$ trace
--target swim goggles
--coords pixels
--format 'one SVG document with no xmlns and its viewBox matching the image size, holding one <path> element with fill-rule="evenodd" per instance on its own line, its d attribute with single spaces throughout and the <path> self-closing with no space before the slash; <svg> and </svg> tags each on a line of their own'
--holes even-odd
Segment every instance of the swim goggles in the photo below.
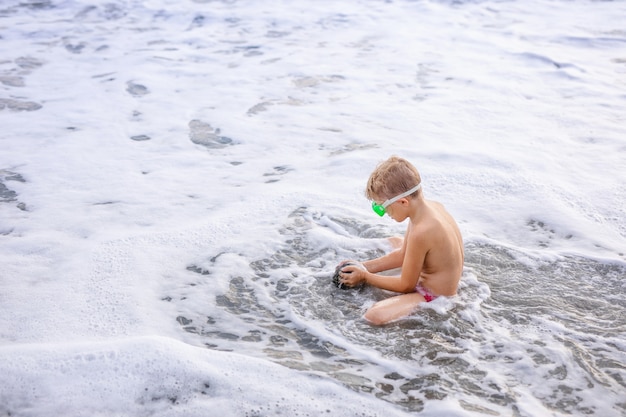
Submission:
<svg viewBox="0 0 626 417">
<path fill-rule="evenodd" d="M 375 213 L 382 217 L 386 212 L 386 208 L 390 205 L 402 198 L 406 197 L 412 194 L 421 188 L 421 183 L 420 183 L 406 192 L 387 200 L 381 204 L 377 204 L 374 200 L 372 203 L 372 208 Z"/>
</svg>

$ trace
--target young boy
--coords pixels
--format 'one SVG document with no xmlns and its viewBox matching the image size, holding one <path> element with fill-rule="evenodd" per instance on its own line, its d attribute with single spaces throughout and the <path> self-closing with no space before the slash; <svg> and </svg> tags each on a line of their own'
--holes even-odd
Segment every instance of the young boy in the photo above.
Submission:
<svg viewBox="0 0 626 417">
<path fill-rule="evenodd" d="M 456 222 L 440 203 L 425 199 L 421 187 L 421 178 L 416 168 L 406 160 L 398 157 L 391 157 L 376 168 L 368 180 L 366 195 L 372 201 L 372 207 L 376 213 L 382 216 L 386 213 L 396 221 L 401 222 L 408 218 L 409 222 L 404 238 L 394 251 L 381 257 L 360 263 L 354 261 L 345 261 L 340 264 L 340 281 L 349 286 L 354 286 L 362 282 L 387 290 L 404 293 L 378 302 L 367 311 L 365 318 L 374 325 L 381 325 L 412 313 L 420 303 L 431 301 L 439 296 L 452 296 L 456 294 L 458 284 L 463 270 L 464 254 L 462 238 Z M 384 276 L 376 273 L 402 267 L 400 276 Z"/>
</svg>

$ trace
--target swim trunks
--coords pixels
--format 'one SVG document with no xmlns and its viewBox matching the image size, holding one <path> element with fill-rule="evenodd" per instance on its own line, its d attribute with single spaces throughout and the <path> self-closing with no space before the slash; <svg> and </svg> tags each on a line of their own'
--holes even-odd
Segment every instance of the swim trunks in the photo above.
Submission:
<svg viewBox="0 0 626 417">
<path fill-rule="evenodd" d="M 415 291 L 422 295 L 425 299 L 426 302 L 430 302 L 436 299 L 438 296 L 434 294 L 428 289 L 419 284 L 415 287 Z"/>
</svg>

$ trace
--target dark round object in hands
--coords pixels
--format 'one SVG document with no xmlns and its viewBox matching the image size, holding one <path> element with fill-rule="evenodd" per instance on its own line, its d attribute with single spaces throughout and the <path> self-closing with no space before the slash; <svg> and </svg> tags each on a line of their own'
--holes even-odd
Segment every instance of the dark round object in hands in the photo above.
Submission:
<svg viewBox="0 0 626 417">
<path fill-rule="evenodd" d="M 342 268 L 349 265 L 354 265 L 354 263 L 350 262 L 347 263 L 338 265 L 335 270 L 335 272 L 332 279 L 333 284 L 338 288 L 343 289 L 349 289 L 353 288 L 346 285 L 342 283 L 339 274 L 340 273 Z"/>
</svg>

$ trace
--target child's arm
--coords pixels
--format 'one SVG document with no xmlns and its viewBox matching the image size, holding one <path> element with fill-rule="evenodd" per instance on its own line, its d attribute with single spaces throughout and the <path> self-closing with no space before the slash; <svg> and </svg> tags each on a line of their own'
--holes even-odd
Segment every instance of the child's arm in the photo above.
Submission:
<svg viewBox="0 0 626 417">
<path fill-rule="evenodd" d="M 366 262 L 363 264 L 369 271 L 364 271 L 352 266 L 347 266 L 341 270 L 345 273 L 342 276 L 344 283 L 350 286 L 354 286 L 363 281 L 373 286 L 390 291 L 406 293 L 413 292 L 419 280 L 426 255 L 428 246 L 427 242 L 417 234 L 407 234 L 403 247 L 399 250 L 381 258 Z M 372 268 L 385 264 L 389 265 L 393 262 L 398 261 L 396 252 L 400 254 L 400 263 L 402 267 L 402 271 L 400 276 L 389 276 L 379 275 L 370 270 L 371 263 L 373 263 Z"/>
</svg>

